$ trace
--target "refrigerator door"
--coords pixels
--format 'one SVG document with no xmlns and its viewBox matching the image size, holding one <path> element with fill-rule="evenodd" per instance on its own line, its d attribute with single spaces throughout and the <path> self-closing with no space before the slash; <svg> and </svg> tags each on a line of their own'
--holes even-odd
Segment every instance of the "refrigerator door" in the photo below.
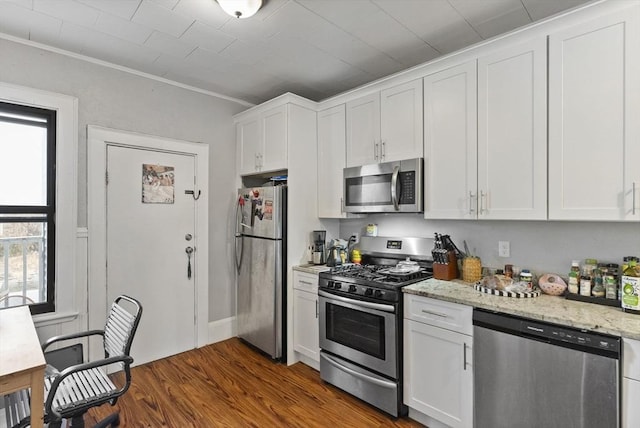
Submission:
<svg viewBox="0 0 640 428">
<path fill-rule="evenodd" d="M 243 236 L 244 256 L 239 270 L 237 294 L 237 320 L 238 336 L 276 359 L 282 356 L 282 257 L 282 241 Z"/>
<path fill-rule="evenodd" d="M 283 211 L 285 186 L 274 186 L 272 187 L 261 187 L 240 189 L 238 202 L 239 204 L 240 212 L 237 218 L 238 223 L 237 228 L 237 232 L 248 236 L 253 236 L 274 239 L 282 239 L 283 233 Z"/>
</svg>

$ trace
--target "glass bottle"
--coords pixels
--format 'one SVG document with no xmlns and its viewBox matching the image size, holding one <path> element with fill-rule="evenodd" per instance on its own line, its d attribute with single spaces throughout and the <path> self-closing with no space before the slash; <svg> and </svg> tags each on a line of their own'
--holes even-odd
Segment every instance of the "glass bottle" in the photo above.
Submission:
<svg viewBox="0 0 640 428">
<path fill-rule="evenodd" d="M 569 273 L 568 285 L 568 289 L 570 293 L 577 294 L 579 293 L 579 275 L 577 272 L 573 271 Z"/>
<path fill-rule="evenodd" d="M 612 275 L 608 275 L 604 277 L 605 291 L 605 297 L 608 299 L 618 299 L 617 285 L 617 281 L 615 277 Z"/>
<path fill-rule="evenodd" d="M 622 294 L 621 305 L 624 311 L 634 313 L 640 314 L 640 267 L 637 266 L 637 262 L 634 258 L 628 261 L 628 267 L 624 270 L 621 282 Z"/>
<path fill-rule="evenodd" d="M 605 290 L 603 282 L 603 277 L 601 273 L 600 269 L 597 268 L 592 271 L 592 287 L 591 294 L 595 297 L 605 297 Z"/>
</svg>

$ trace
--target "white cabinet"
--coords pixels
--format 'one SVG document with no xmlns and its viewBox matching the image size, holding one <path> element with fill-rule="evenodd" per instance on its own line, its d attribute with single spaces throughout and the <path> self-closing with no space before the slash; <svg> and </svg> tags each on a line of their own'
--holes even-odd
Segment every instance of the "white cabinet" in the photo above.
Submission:
<svg viewBox="0 0 640 428">
<path fill-rule="evenodd" d="M 288 140 L 287 136 L 288 124 L 287 105 L 285 104 L 265 111 L 245 119 L 237 124 L 237 139 L 240 146 L 240 174 L 248 174 L 287 169 L 287 156 Z"/>
<path fill-rule="evenodd" d="M 638 403 L 640 403 L 640 341 L 628 339 L 623 339 L 623 357 L 622 398 L 622 428 L 631 428 L 640 427 L 640 412 L 638 409 Z"/>
<path fill-rule="evenodd" d="M 415 410 L 426 416 L 452 427 L 473 427 L 473 365 L 472 307 L 427 298 L 405 293 L 404 346 L 404 403 L 411 409 Z"/>
<path fill-rule="evenodd" d="M 478 59 L 478 219 L 517 219 L 542 220 L 547 218 L 547 134 L 546 107 L 547 69 L 546 38 L 540 37 L 522 44 L 503 49 Z"/>
<path fill-rule="evenodd" d="M 293 323 L 294 351 L 311 360 L 313 366 L 319 363 L 319 344 L 318 303 L 317 289 L 318 285 L 318 275 L 293 270 L 293 291 L 294 295 L 293 304 Z M 302 358 L 302 362 L 310 361 Z"/>
<path fill-rule="evenodd" d="M 403 84 L 350 101 L 346 103 L 346 118 L 347 140 L 346 163 L 347 167 L 421 157 L 423 152 L 422 99 L 422 81 L 419 79 L 414 81 Z"/>
<path fill-rule="evenodd" d="M 595 220 L 640 221 L 640 71 L 640 8 L 637 4 L 622 13 L 608 15 L 550 34 L 549 42 L 549 218 L 567 220 Z"/>
<path fill-rule="evenodd" d="M 345 164 L 346 131 L 345 114 L 345 105 L 343 104 L 319 112 L 317 117 L 318 127 L 318 218 L 345 218 L 343 207 L 343 170 Z"/>
<path fill-rule="evenodd" d="M 424 78 L 425 168 L 425 218 L 460 219 L 546 219 L 546 161 L 546 43 L 543 37 L 515 45 L 431 75 Z"/>
<path fill-rule="evenodd" d="M 424 199 L 425 218 L 446 219 L 477 219 L 477 92 L 476 61 L 471 61 L 428 76 L 424 78 L 424 125 L 425 129 L 424 164 L 425 188 Z"/>
</svg>

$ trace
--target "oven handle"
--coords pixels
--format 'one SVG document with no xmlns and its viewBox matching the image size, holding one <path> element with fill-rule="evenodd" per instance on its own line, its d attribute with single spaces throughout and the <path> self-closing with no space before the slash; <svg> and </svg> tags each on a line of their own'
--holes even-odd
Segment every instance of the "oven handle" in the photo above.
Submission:
<svg viewBox="0 0 640 428">
<path fill-rule="evenodd" d="M 394 306 L 392 305 L 381 304 L 358 300 L 337 296 L 326 292 L 319 289 L 318 294 L 319 296 L 323 297 L 337 301 L 354 305 L 370 309 L 392 313 L 396 312 Z"/>
<path fill-rule="evenodd" d="M 396 388 L 397 385 L 393 382 L 387 381 L 365 375 L 343 365 L 342 365 L 331 357 L 323 353 L 322 357 L 329 363 L 338 369 L 343 371 L 353 376 L 363 380 L 369 383 L 373 383 L 374 384 L 382 387 L 391 389 Z"/>
</svg>

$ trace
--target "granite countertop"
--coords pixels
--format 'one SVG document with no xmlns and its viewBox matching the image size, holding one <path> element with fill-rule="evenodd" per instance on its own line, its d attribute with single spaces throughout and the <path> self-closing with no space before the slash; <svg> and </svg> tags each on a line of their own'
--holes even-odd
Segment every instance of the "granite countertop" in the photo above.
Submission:
<svg viewBox="0 0 640 428">
<path fill-rule="evenodd" d="M 474 290 L 473 285 L 459 281 L 446 281 L 434 279 L 429 279 L 404 287 L 403 292 L 471 306 L 475 307 L 524 317 L 572 327 L 640 340 L 640 315 L 625 313 L 621 309 L 590 303 L 568 300 L 562 297 L 552 296 L 543 294 L 538 297 L 528 298 L 520 298 L 496 296 Z"/>
<path fill-rule="evenodd" d="M 292 269 L 295 270 L 312 274 L 318 274 L 321 272 L 330 270 L 331 268 L 325 265 L 321 265 L 305 264 L 306 265 L 301 265 L 293 266 Z"/>
</svg>

